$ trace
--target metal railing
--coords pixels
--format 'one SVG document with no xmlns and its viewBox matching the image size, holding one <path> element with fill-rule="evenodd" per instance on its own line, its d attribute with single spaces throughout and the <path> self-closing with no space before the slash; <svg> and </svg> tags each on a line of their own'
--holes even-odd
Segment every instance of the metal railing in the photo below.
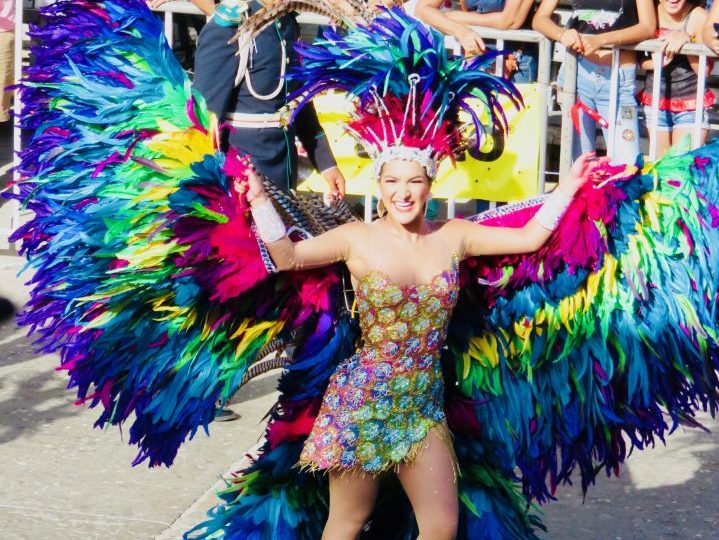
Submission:
<svg viewBox="0 0 719 540">
<path fill-rule="evenodd" d="M 173 44 L 174 14 L 181 14 L 204 15 L 202 11 L 189 1 L 176 0 L 172 0 L 152 10 L 164 13 L 164 23 L 165 35 L 171 47 Z M 325 25 L 329 25 L 329 19 L 323 16 L 310 13 L 300 13 L 297 19 L 300 24 Z"/>
<path fill-rule="evenodd" d="M 498 49 L 503 49 L 506 41 L 538 44 L 537 86 L 539 91 L 540 131 L 539 135 L 540 143 L 540 149 L 538 159 L 538 169 L 537 192 L 544 192 L 547 158 L 547 130 L 551 88 L 550 83 L 552 52 L 552 42 L 541 34 L 531 30 L 499 30 L 481 27 L 472 28 L 484 39 L 496 40 Z M 168 41 L 172 46 L 173 18 L 173 13 L 195 14 L 203 13 L 190 2 L 174 0 L 161 5 L 156 11 L 164 12 L 164 21 L 165 31 Z M 329 24 L 329 19 L 318 15 L 302 13 L 298 17 L 298 23 L 303 24 L 318 25 L 323 26 Z M 371 219 L 372 194 L 366 194 L 365 199 L 365 219 Z M 446 42 L 449 49 L 460 55 L 461 51 L 458 43 L 452 37 L 448 37 Z M 447 199 L 447 213 L 448 217 L 454 217 L 456 212 L 456 201 L 452 199 Z M 502 73 L 503 56 L 498 56 L 496 63 L 496 71 L 498 75 Z"/>
<path fill-rule="evenodd" d="M 664 45 L 663 40 L 653 39 L 636 44 L 612 48 L 609 104 L 607 121 L 608 125 L 606 143 L 608 156 L 613 157 L 615 152 L 614 143 L 616 131 L 616 121 L 619 105 L 618 100 L 619 86 L 620 50 L 626 50 L 651 53 L 654 67 L 651 107 L 651 125 L 647 126 L 649 133 L 649 161 L 655 161 L 657 157 L 658 123 L 661 84 L 664 69 L 662 49 Z M 574 134 L 571 116 L 571 109 L 576 100 L 577 56 L 568 50 L 564 58 L 565 86 L 559 93 L 562 110 L 562 129 L 560 163 L 560 175 L 565 174 L 571 165 L 571 151 Z M 697 75 L 696 106 L 692 136 L 692 149 L 701 145 L 702 124 L 705 111 L 704 102 L 704 95 L 706 91 L 707 69 L 707 57 L 717 57 L 715 53 L 702 44 L 686 44 L 677 55 L 699 56 L 699 67 Z"/>
</svg>

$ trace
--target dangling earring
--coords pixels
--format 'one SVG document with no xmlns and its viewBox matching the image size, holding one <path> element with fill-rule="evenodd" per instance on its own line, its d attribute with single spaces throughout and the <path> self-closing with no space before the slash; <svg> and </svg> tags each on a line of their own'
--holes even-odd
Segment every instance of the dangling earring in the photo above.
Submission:
<svg viewBox="0 0 719 540">
<path fill-rule="evenodd" d="M 377 208 L 378 218 L 382 218 L 386 215 L 387 211 L 383 202 L 381 198 L 379 198 L 377 204 Z"/>
<path fill-rule="evenodd" d="M 383 218 L 387 214 L 387 210 L 382 200 L 381 193 L 379 187 L 379 180 L 375 186 L 375 192 L 374 196 L 376 197 L 377 201 L 377 213 L 379 218 Z"/>
</svg>

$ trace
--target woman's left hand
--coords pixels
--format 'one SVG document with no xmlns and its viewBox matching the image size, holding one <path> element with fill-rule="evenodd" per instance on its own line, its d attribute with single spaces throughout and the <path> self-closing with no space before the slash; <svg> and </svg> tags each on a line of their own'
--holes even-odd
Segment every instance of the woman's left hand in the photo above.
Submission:
<svg viewBox="0 0 719 540">
<path fill-rule="evenodd" d="M 675 53 L 679 53 L 685 44 L 691 42 L 691 38 L 685 31 L 673 31 L 664 40 L 664 45 L 662 51 L 667 58 L 672 59 Z"/>
<path fill-rule="evenodd" d="M 233 185 L 234 190 L 240 201 L 245 198 L 250 206 L 260 205 L 265 203 L 268 199 L 264 186 L 260 177 L 256 172 L 253 167 L 248 167 L 245 173 L 245 177 L 238 177 L 234 178 Z"/>
<path fill-rule="evenodd" d="M 603 157 L 597 158 L 595 152 L 586 152 L 580 156 L 573 164 L 568 175 L 559 181 L 559 188 L 565 196 L 573 197 L 576 193 L 587 181 L 593 177 L 593 172 L 597 169 L 607 164 L 611 161 L 609 157 Z"/>
</svg>

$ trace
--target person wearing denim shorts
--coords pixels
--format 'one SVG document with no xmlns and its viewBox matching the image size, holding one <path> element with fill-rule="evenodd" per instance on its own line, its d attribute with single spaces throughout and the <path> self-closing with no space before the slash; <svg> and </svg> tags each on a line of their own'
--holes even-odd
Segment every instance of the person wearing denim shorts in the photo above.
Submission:
<svg viewBox="0 0 719 540">
<path fill-rule="evenodd" d="M 444 0 L 419 0 L 415 13 L 419 19 L 445 33 L 455 36 L 467 53 L 476 53 L 481 51 L 470 49 L 473 35 L 476 40 L 482 41 L 470 27 L 481 26 L 498 29 L 518 29 L 526 26 L 529 15 L 535 0 L 461 0 L 462 11 L 439 11 Z M 506 42 L 503 48 L 511 54 L 505 57 L 505 72 L 514 83 L 536 82 L 538 49 L 537 45 L 517 42 Z M 471 43 L 469 47 L 464 43 Z"/>
<path fill-rule="evenodd" d="M 650 138 L 656 137 L 656 158 L 660 157 L 673 145 L 688 134 L 693 132 L 697 106 L 702 107 L 700 143 L 704 143 L 708 135 L 709 125 L 706 109 L 714 103 L 714 95 L 708 88 L 698 105 L 697 95 L 699 63 L 698 57 L 679 54 L 685 44 L 695 41 L 706 18 L 706 10 L 687 0 L 672 1 L 658 0 L 657 11 L 659 26 L 656 37 L 664 41 L 664 62 L 661 77 L 657 120 L 657 133 L 653 133 L 654 112 L 652 105 L 652 93 L 654 81 L 654 66 L 651 57 L 646 58 L 640 65 L 647 71 L 644 87 L 638 96 L 640 102 L 644 107 L 647 128 Z M 710 64 L 707 71 L 711 71 Z"/>
<path fill-rule="evenodd" d="M 550 38 L 560 42 L 568 49 L 579 55 L 577 70 L 577 98 L 585 110 L 594 111 L 605 120 L 609 120 L 609 106 L 611 71 L 611 51 L 601 48 L 634 43 L 653 37 L 656 26 L 656 17 L 652 0 L 573 0 L 572 5 L 573 12 L 566 29 L 558 25 L 553 21 L 553 13 L 559 0 L 542 0 L 533 21 L 533 28 Z M 621 51 L 618 87 L 618 107 L 615 118 L 615 137 L 613 143 L 613 163 L 634 163 L 640 153 L 636 98 L 636 54 L 632 51 Z M 596 150 L 596 121 L 585 112 L 579 114 L 579 136 L 574 138 L 573 153 L 574 160 L 582 153 Z M 561 88 L 565 83 L 563 69 L 558 81 Z M 608 140 L 608 129 L 603 128 L 604 138 Z"/>
</svg>

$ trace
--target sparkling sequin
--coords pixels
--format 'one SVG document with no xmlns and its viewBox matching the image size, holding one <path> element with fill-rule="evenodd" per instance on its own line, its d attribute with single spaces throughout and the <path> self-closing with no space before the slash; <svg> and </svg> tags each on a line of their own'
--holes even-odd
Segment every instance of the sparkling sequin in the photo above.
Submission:
<svg viewBox="0 0 719 540">
<path fill-rule="evenodd" d="M 435 424 L 445 421 L 443 407 L 443 385 L 439 356 L 449 317 L 457 298 L 456 264 L 451 271 L 436 276 L 431 283 L 414 286 L 400 286 L 380 272 L 371 272 L 360 280 L 357 289 L 357 304 L 365 346 L 340 365 L 331 379 L 315 424 L 302 452 L 300 463 L 316 469 L 345 469 L 360 467 L 369 473 L 385 470 L 406 459 L 414 445 L 420 444 Z"/>
</svg>

